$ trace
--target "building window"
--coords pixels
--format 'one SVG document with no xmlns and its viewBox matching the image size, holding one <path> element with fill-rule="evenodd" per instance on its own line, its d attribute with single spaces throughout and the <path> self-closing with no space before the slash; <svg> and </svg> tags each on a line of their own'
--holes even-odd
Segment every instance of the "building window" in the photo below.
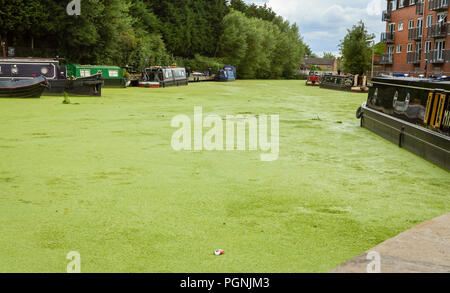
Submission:
<svg viewBox="0 0 450 293">
<path fill-rule="evenodd" d="M 90 70 L 88 69 L 80 69 L 80 76 L 83 77 L 88 77 L 92 74 L 90 74 Z"/>
<path fill-rule="evenodd" d="M 109 70 L 109 77 L 119 77 L 119 73 L 118 70 Z"/>
<path fill-rule="evenodd" d="M 399 1 L 398 6 L 398 8 L 403 8 L 404 6 L 404 5 L 403 1 Z"/>
<path fill-rule="evenodd" d="M 413 20 L 409 20 L 408 27 L 408 29 L 410 29 L 414 28 L 414 20 L 412 19 Z"/>
<path fill-rule="evenodd" d="M 420 42 L 416 42 L 415 49 L 415 51 L 420 53 L 422 50 L 422 43 Z"/>
<path fill-rule="evenodd" d="M 428 15 L 427 17 L 426 26 L 427 28 L 432 26 L 433 22 L 433 15 Z"/>
<path fill-rule="evenodd" d="M 388 49 L 388 54 L 393 54 L 394 52 L 394 46 L 393 45 L 389 45 L 387 49 Z"/>
<path fill-rule="evenodd" d="M 398 31 L 402 31 L 403 29 L 403 22 L 399 22 L 398 25 Z"/>
<path fill-rule="evenodd" d="M 431 41 L 426 41 L 425 44 L 425 52 L 427 53 L 431 51 L 431 43 L 432 45 Z"/>
<path fill-rule="evenodd" d="M 412 46 L 413 48 L 412 43 L 408 43 L 407 46 L 407 50 L 408 54 L 410 52 L 412 52 Z"/>
<path fill-rule="evenodd" d="M 414 5 L 415 4 L 415 0 L 409 0 L 409 5 Z"/>
<path fill-rule="evenodd" d="M 400 44 L 399 43 L 396 47 L 396 53 L 401 53 L 402 49 L 402 45 Z"/>
</svg>

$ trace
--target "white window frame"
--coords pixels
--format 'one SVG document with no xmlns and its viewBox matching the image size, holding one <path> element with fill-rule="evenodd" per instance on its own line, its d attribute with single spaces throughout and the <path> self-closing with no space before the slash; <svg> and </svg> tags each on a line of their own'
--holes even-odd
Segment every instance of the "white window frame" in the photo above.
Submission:
<svg viewBox="0 0 450 293">
<path fill-rule="evenodd" d="M 408 43 L 407 46 L 407 53 L 413 52 L 412 47 L 413 49 L 413 44 L 412 43 Z"/>
<path fill-rule="evenodd" d="M 403 31 L 403 22 L 399 22 L 398 25 L 398 31 Z"/>
<path fill-rule="evenodd" d="M 432 26 L 433 24 L 433 15 L 428 15 L 427 17 L 426 26 L 427 28 Z"/>
<path fill-rule="evenodd" d="M 109 77 L 117 77 L 118 79 L 119 75 L 119 71 L 117 70 L 108 70 L 108 73 Z"/>
<path fill-rule="evenodd" d="M 399 54 L 402 52 L 402 44 L 397 44 L 396 47 L 396 53 Z"/>
<path fill-rule="evenodd" d="M 91 76 L 91 72 L 90 69 L 80 69 L 80 77 L 87 77 Z"/>
<path fill-rule="evenodd" d="M 425 53 L 429 53 L 431 50 L 432 46 L 432 42 L 430 41 L 426 41 L 425 44 Z"/>
</svg>

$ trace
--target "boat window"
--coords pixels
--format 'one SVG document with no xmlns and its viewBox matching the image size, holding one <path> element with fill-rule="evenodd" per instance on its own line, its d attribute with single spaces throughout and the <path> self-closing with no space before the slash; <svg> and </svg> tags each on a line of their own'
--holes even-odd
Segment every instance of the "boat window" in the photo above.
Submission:
<svg viewBox="0 0 450 293">
<path fill-rule="evenodd" d="M 88 69 L 80 69 L 80 76 L 83 77 L 89 77 L 90 75 L 90 70 Z"/>
<path fill-rule="evenodd" d="M 119 77 L 119 73 L 118 70 L 109 70 L 109 77 Z"/>
</svg>

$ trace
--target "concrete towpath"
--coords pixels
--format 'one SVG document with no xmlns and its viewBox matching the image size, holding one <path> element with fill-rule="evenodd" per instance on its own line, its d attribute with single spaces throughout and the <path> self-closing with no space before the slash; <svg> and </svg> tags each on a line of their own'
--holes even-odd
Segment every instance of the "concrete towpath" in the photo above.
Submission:
<svg viewBox="0 0 450 293">
<path fill-rule="evenodd" d="M 330 273 L 361 273 L 374 272 L 378 268 L 381 273 L 450 273 L 450 214 L 422 223 L 418 226 L 400 234 L 396 237 L 388 240 L 365 253 L 353 259 L 346 262 L 335 269 Z M 378 259 L 380 260 L 377 264 Z"/>
</svg>

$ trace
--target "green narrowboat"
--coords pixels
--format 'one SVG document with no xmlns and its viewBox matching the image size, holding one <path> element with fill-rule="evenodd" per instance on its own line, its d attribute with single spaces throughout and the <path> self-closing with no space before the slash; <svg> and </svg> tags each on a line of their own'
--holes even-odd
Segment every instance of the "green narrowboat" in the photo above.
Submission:
<svg viewBox="0 0 450 293">
<path fill-rule="evenodd" d="M 67 75 L 69 78 L 72 77 L 78 78 L 91 76 L 96 74 L 101 73 L 102 77 L 104 80 L 104 87 L 126 88 L 129 84 L 129 79 L 123 76 L 123 72 L 121 68 L 117 66 L 108 66 L 90 65 L 86 65 L 72 64 L 67 66 Z"/>
</svg>

